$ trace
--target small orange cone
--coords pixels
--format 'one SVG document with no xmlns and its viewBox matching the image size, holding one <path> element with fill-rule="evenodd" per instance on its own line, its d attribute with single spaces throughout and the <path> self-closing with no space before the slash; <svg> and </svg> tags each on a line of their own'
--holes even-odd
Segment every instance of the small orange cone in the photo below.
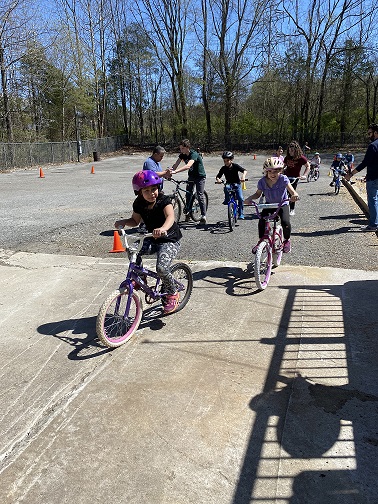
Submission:
<svg viewBox="0 0 378 504">
<path fill-rule="evenodd" d="M 113 253 L 124 252 L 125 250 L 125 249 L 122 245 L 121 239 L 119 234 L 118 231 L 114 231 L 114 238 L 113 249 L 110 251 L 108 252 Z"/>
<path fill-rule="evenodd" d="M 255 153 L 253 159 L 256 160 L 256 156 Z"/>
<path fill-rule="evenodd" d="M 45 178 L 44 172 L 43 172 L 42 168 L 39 168 L 39 178 Z"/>
<path fill-rule="evenodd" d="M 92 166 L 91 170 L 91 174 L 94 174 L 95 172 L 94 166 Z"/>
</svg>

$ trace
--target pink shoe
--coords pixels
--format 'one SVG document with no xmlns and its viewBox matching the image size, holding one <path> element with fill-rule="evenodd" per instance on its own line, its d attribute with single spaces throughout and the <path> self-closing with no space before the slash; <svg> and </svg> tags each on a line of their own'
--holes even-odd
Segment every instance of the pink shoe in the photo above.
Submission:
<svg viewBox="0 0 378 504">
<path fill-rule="evenodd" d="M 286 240 L 285 240 L 283 244 L 283 252 L 286 253 L 290 253 L 291 251 L 291 244 L 290 239 Z"/>
<path fill-rule="evenodd" d="M 164 313 L 166 314 L 171 313 L 175 311 L 179 305 L 179 293 L 177 292 L 176 294 L 170 295 L 165 296 L 164 303 Z"/>
</svg>

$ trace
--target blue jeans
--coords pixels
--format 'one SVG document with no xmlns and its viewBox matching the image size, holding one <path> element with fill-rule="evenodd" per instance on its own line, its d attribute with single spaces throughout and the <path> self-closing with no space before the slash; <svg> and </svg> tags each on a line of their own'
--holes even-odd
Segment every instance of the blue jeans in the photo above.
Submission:
<svg viewBox="0 0 378 504">
<path fill-rule="evenodd" d="M 369 226 L 378 227 L 378 179 L 373 180 L 367 180 L 366 183 L 367 200 L 369 211 Z"/>
<path fill-rule="evenodd" d="M 225 202 L 228 203 L 229 199 L 228 191 L 231 187 L 232 188 L 236 190 L 236 198 L 238 202 L 239 206 L 239 218 L 242 214 L 243 216 L 244 203 L 244 199 L 242 191 L 241 184 L 234 183 L 232 184 L 227 184 L 224 188 L 225 198 Z"/>
</svg>

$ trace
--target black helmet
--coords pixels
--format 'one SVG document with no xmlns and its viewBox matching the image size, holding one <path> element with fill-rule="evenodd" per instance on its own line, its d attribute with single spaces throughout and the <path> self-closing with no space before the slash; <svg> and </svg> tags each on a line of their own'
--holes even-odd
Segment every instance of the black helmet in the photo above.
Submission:
<svg viewBox="0 0 378 504">
<path fill-rule="evenodd" d="M 230 151 L 224 151 L 222 154 L 222 158 L 225 159 L 233 159 L 234 157 L 233 153 Z"/>
</svg>

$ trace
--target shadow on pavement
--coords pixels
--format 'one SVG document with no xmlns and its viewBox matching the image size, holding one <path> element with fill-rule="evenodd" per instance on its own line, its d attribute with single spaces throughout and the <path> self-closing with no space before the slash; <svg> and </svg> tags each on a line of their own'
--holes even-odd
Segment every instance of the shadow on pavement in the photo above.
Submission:
<svg viewBox="0 0 378 504">
<path fill-rule="evenodd" d="M 377 431 L 378 369 L 376 330 L 378 323 L 378 311 L 371 308 L 378 304 L 378 281 L 354 281 L 339 285 L 316 285 L 281 287 L 287 291 L 287 297 L 276 338 L 261 340 L 262 344 L 275 345 L 262 393 L 251 399 L 250 406 L 256 413 L 256 419 L 250 434 L 232 504 L 244 504 L 256 502 L 286 502 L 292 504 L 348 504 L 376 502 L 378 493 L 376 473 L 378 437 Z"/>
</svg>

